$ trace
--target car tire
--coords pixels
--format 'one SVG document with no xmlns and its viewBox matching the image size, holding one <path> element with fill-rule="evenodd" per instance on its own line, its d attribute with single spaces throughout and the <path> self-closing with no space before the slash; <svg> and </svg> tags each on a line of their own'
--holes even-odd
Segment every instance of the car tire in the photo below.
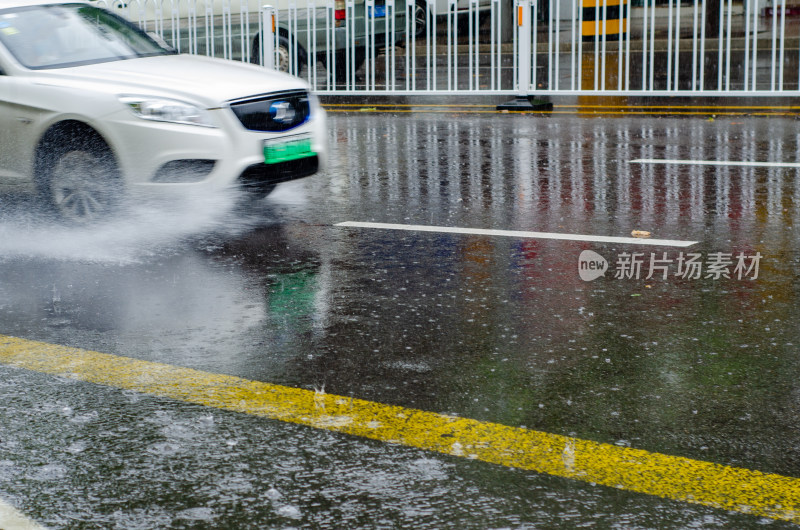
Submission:
<svg viewBox="0 0 800 530">
<path fill-rule="evenodd" d="M 491 20 L 491 14 L 490 10 L 489 12 L 484 11 L 484 12 L 479 13 L 479 28 L 482 28 L 488 23 L 486 22 Z"/>
<path fill-rule="evenodd" d="M 78 133 L 68 140 L 58 143 L 50 149 L 43 161 L 41 174 L 39 180 L 39 193 L 44 202 L 56 215 L 62 221 L 76 225 L 87 225 L 106 218 L 118 210 L 123 194 L 123 188 L 118 168 L 111 149 L 97 136 Z"/>
<path fill-rule="evenodd" d="M 277 61 L 275 69 L 285 73 L 289 73 L 289 63 L 291 43 L 288 37 L 282 34 L 278 38 Z M 303 47 L 298 44 L 297 52 L 298 66 L 298 76 L 307 64 L 307 55 Z M 256 37 L 253 43 L 250 62 L 254 64 L 260 64 L 260 39 Z"/>
<path fill-rule="evenodd" d="M 415 37 L 418 38 L 426 34 L 427 10 L 427 6 L 425 0 L 416 0 L 414 7 L 414 15 L 413 13 L 415 24 Z"/>
<path fill-rule="evenodd" d="M 342 85 L 346 83 L 347 65 L 347 55 L 346 50 L 339 50 L 335 52 L 335 79 L 337 84 Z M 353 73 L 357 72 L 363 65 L 366 59 L 366 49 L 362 47 L 354 48 L 355 57 L 354 58 L 354 63 L 355 69 Z M 323 52 L 318 55 L 318 61 L 328 70 L 327 59 L 327 54 Z"/>
</svg>

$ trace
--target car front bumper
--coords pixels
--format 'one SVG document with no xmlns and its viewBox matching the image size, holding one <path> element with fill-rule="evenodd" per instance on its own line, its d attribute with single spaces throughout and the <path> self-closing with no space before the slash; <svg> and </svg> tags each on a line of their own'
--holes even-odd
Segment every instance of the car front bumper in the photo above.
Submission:
<svg viewBox="0 0 800 530">
<path fill-rule="evenodd" d="M 128 192 L 134 195 L 154 196 L 187 193 L 193 190 L 216 190 L 250 186 L 257 182 L 268 185 L 309 176 L 325 168 L 327 164 L 326 112 L 314 102 L 308 121 L 288 131 L 277 133 L 246 130 L 228 107 L 211 110 L 216 128 L 143 120 L 124 113 L 108 121 L 105 133 L 115 148 L 115 153 Z M 265 163 L 264 147 L 265 141 L 298 135 L 310 136 L 312 156 L 293 161 L 269 165 Z M 179 171 L 165 172 L 165 168 L 184 168 L 183 174 Z"/>
</svg>

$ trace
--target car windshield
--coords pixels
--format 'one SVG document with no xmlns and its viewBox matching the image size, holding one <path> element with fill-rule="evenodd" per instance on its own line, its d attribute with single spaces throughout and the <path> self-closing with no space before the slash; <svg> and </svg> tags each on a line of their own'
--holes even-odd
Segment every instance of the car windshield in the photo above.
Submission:
<svg viewBox="0 0 800 530">
<path fill-rule="evenodd" d="M 103 9 L 83 4 L 62 4 L 60 5 L 28 6 L 20 8 L 0 10 L 0 41 L 23 66 L 32 69 L 49 69 L 175 53 L 164 48 L 129 22 Z"/>
</svg>

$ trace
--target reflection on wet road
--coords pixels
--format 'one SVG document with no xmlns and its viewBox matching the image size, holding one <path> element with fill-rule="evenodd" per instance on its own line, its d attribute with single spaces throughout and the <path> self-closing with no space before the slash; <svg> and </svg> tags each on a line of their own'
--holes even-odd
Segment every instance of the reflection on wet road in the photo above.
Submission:
<svg viewBox="0 0 800 530">
<path fill-rule="evenodd" d="M 800 262 L 794 225 L 800 215 L 800 171 L 796 167 L 631 163 L 636 160 L 797 162 L 800 143 L 794 119 L 741 117 L 718 119 L 544 117 L 500 115 L 363 115 L 331 114 L 332 165 L 326 175 L 282 186 L 274 197 L 244 213 L 203 220 L 198 229 L 169 233 L 153 212 L 144 238 L 133 225 L 101 240 L 96 229 L 72 234 L 4 212 L 0 221 L 0 333 L 340 396 L 798 478 L 798 270 Z M 48 527 L 450 527 L 469 528 L 597 525 L 622 528 L 783 526 L 788 523 L 310 429 L 101 386 L 1 365 L 4 433 L 0 438 L 0 496 Z M 339 227 L 344 221 L 629 237 L 634 230 L 650 232 L 651 238 L 699 242 L 687 248 Z M 579 274 L 579 256 L 588 249 L 607 261 L 605 274 L 587 282 Z"/>
</svg>

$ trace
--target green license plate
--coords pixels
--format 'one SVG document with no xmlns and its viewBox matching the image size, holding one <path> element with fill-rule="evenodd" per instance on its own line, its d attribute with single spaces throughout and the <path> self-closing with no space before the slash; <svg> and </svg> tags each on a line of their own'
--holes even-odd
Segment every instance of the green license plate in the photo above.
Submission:
<svg viewBox="0 0 800 530">
<path fill-rule="evenodd" d="M 315 155 L 315 153 L 312 149 L 312 141 L 310 135 L 302 135 L 269 140 L 264 140 L 264 155 L 266 164 L 272 164 L 290 161 L 308 157 Z"/>
</svg>

